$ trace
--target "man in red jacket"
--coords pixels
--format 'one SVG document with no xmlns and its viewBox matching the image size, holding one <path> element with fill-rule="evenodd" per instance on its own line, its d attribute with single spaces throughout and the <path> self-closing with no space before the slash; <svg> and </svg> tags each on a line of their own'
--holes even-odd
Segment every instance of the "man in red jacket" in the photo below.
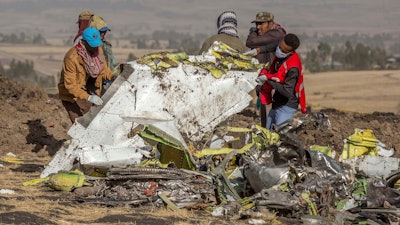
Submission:
<svg viewBox="0 0 400 225">
<path fill-rule="evenodd" d="M 278 126 L 291 119 L 292 119 L 300 103 L 301 111 L 306 114 L 306 104 L 301 61 L 296 51 L 300 44 L 299 38 L 294 34 L 287 34 L 276 48 L 275 57 L 266 75 L 263 74 L 257 78 L 259 83 L 267 82 L 262 86 L 271 86 L 275 91 L 275 92 L 272 98 L 272 108 L 269 113 L 267 118 L 266 127 L 267 129 L 271 129 L 273 125 Z M 264 95 L 268 95 L 271 93 L 265 93 L 265 90 L 271 91 L 267 88 L 263 88 L 260 94 L 262 100 Z M 267 77 L 279 77 L 284 80 L 269 79 Z"/>
</svg>

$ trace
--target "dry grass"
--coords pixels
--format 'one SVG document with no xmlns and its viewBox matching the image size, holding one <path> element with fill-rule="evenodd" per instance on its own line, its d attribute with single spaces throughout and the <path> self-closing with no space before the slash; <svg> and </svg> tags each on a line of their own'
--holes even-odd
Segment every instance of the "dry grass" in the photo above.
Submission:
<svg viewBox="0 0 400 225">
<path fill-rule="evenodd" d="M 195 214 L 191 211 L 185 209 L 181 209 L 174 211 L 171 210 L 167 208 L 158 209 L 160 208 L 154 208 L 151 213 L 154 215 L 158 215 L 166 217 L 173 215 L 173 217 L 184 219 L 188 219 L 195 216 Z"/>
<path fill-rule="evenodd" d="M 311 74 L 305 74 L 305 84 L 307 100 L 310 105 L 315 108 L 335 108 L 347 111 L 353 111 L 367 113 L 371 113 L 375 111 L 382 112 L 387 112 L 400 113 L 400 89 L 397 87 L 400 83 L 400 70 L 383 70 L 381 71 L 359 71 L 331 72 Z"/>
</svg>

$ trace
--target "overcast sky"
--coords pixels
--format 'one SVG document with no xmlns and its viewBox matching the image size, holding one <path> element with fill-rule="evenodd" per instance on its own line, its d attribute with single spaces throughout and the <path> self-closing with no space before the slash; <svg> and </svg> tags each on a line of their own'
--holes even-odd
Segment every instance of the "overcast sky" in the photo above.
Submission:
<svg viewBox="0 0 400 225">
<path fill-rule="evenodd" d="M 400 32 L 400 0 L 273 0 L 269 1 L 263 0 L 87 0 L 83 1 L 71 0 L 0 0 L 0 21 L 1 33 L 26 31 L 26 33 L 35 32 L 40 32 L 47 36 L 63 37 L 75 34 L 77 27 L 75 23 L 80 12 L 86 10 L 90 10 L 103 17 L 107 22 L 115 35 L 130 32 L 135 34 L 150 33 L 154 30 L 172 29 L 180 32 L 201 33 L 211 34 L 216 32 L 216 20 L 221 11 L 232 10 L 237 13 L 239 24 L 239 31 L 241 35 L 246 35 L 257 12 L 268 11 L 274 14 L 277 22 L 284 26 L 290 32 L 297 33 L 301 32 L 340 33 L 353 33 L 357 32 L 373 34 L 387 32 Z"/>
</svg>

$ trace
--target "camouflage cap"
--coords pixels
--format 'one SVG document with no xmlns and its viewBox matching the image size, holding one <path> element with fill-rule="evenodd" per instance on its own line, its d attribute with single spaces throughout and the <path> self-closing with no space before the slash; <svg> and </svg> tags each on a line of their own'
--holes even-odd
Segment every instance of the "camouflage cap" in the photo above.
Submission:
<svg viewBox="0 0 400 225">
<path fill-rule="evenodd" d="M 102 17 L 95 15 L 90 19 L 89 26 L 89 27 L 93 27 L 100 31 L 112 31 L 108 28 L 107 24 Z"/>
<path fill-rule="evenodd" d="M 259 12 L 258 14 L 257 12 L 256 19 L 252 21 L 252 23 L 261 22 L 273 22 L 274 20 L 274 15 L 272 13 L 266 12 Z"/>
<path fill-rule="evenodd" d="M 81 20 L 90 20 L 91 18 L 94 14 L 93 12 L 89 11 L 84 11 L 79 14 L 77 23 Z"/>
</svg>

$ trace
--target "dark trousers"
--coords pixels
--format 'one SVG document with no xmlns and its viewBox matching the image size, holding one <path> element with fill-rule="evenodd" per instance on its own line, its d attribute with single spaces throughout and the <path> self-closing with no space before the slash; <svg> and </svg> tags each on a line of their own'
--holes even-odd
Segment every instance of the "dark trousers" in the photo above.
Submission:
<svg viewBox="0 0 400 225">
<path fill-rule="evenodd" d="M 66 110 L 72 123 L 74 123 L 76 119 L 82 116 L 90 110 L 90 107 L 93 105 L 89 102 L 84 100 L 77 100 L 76 102 L 62 101 L 62 103 Z"/>
</svg>

